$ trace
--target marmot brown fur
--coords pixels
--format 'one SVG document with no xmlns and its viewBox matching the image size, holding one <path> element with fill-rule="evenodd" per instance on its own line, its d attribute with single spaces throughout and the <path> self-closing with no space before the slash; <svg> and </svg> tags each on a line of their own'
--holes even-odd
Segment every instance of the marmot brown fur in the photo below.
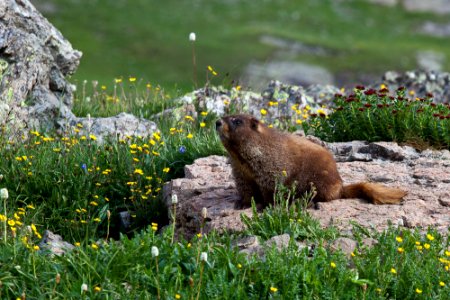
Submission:
<svg viewBox="0 0 450 300">
<path fill-rule="evenodd" d="M 289 187 L 294 184 L 299 195 L 311 189 L 311 183 L 316 189 L 316 194 L 313 201 L 329 201 L 342 198 L 362 198 L 370 201 L 375 204 L 398 204 L 407 193 L 399 189 L 389 188 L 376 183 L 363 182 L 344 186 L 341 178 L 338 172 L 336 163 L 331 153 L 325 148 L 302 137 L 292 134 L 282 132 L 268 127 L 251 115 L 233 115 L 224 117 L 216 122 L 216 129 L 224 146 L 230 155 L 233 174 L 241 198 L 236 204 L 236 208 L 249 207 L 253 196 L 257 205 L 264 207 L 273 202 L 274 191 L 277 181 Z"/>
</svg>

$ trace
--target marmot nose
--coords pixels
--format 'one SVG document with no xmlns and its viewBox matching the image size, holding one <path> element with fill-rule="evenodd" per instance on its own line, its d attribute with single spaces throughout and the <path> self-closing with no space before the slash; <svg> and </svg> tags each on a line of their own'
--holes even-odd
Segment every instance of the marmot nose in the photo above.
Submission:
<svg viewBox="0 0 450 300">
<path fill-rule="evenodd" d="M 216 130 L 220 128 L 222 125 L 222 119 L 221 121 L 220 119 L 216 121 Z"/>
</svg>

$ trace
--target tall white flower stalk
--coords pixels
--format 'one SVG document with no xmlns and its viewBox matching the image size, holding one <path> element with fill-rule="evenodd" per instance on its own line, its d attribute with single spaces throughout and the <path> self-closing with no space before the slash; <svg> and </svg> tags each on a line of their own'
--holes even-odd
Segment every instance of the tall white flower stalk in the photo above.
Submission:
<svg viewBox="0 0 450 300">
<path fill-rule="evenodd" d="M 3 212 L 5 220 L 4 219 L 3 225 L 3 229 L 4 235 L 3 240 L 6 245 L 7 241 L 7 208 L 6 204 L 9 197 L 9 194 L 7 189 L 6 188 L 2 188 L 1 190 L 0 188 L 0 199 L 3 203 Z"/>
<path fill-rule="evenodd" d="M 201 286 L 202 282 L 202 278 L 204 269 L 204 265 L 207 263 L 208 257 L 207 252 L 201 252 L 200 259 L 201 264 L 200 267 L 200 275 L 199 279 L 197 295 L 196 299 L 198 300 L 200 296 Z"/>
<path fill-rule="evenodd" d="M 197 77 L 197 70 L 196 61 L 195 48 L 196 34 L 193 32 L 192 31 L 189 35 L 189 41 L 191 42 L 192 48 L 192 54 L 193 72 L 193 76 L 195 88 L 199 87 L 198 86 Z"/>
<path fill-rule="evenodd" d="M 157 298 L 158 300 L 161 299 L 160 294 L 159 276 L 159 269 L 158 262 L 159 250 L 156 246 L 152 246 L 151 249 L 151 254 L 152 256 L 155 260 L 156 270 L 156 274 L 155 278 L 157 287 Z"/>
<path fill-rule="evenodd" d="M 173 209 L 173 217 L 172 215 L 173 221 L 173 229 L 172 234 L 171 243 L 172 245 L 174 241 L 174 237 L 176 226 L 176 207 L 178 202 L 178 198 L 176 194 L 173 194 L 171 198 L 172 205 Z"/>
</svg>

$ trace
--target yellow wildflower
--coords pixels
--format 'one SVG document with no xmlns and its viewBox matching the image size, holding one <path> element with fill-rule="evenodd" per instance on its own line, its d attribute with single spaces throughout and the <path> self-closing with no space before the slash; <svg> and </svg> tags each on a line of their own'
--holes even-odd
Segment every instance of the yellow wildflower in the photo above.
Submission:
<svg viewBox="0 0 450 300">
<path fill-rule="evenodd" d="M 429 241 L 433 241 L 434 239 L 433 235 L 429 234 L 426 235 L 426 236 Z"/>
<path fill-rule="evenodd" d="M 91 134 L 89 136 L 91 140 L 95 140 L 93 141 L 97 140 L 97 137 L 95 135 Z"/>
<path fill-rule="evenodd" d="M 192 139 L 193 138 L 193 134 L 189 133 L 186 137 L 189 139 Z"/>
<path fill-rule="evenodd" d="M 144 173 L 142 169 L 135 169 L 134 171 L 134 175 L 135 174 L 143 175 Z"/>
<path fill-rule="evenodd" d="M 415 291 L 417 294 L 421 294 L 422 292 L 422 290 L 418 288 L 417 287 Z"/>
<path fill-rule="evenodd" d="M 270 291 L 273 293 L 275 293 L 279 290 L 275 287 L 270 287 Z"/>
<path fill-rule="evenodd" d="M 395 275 L 396 273 L 397 275 L 397 272 L 395 268 L 391 268 L 390 272 Z"/>
<path fill-rule="evenodd" d="M 336 264 L 333 262 L 331 262 L 330 265 L 332 268 L 336 268 Z"/>
<path fill-rule="evenodd" d="M 397 235 L 396 240 L 397 242 L 402 243 L 403 241 L 402 237 L 398 236 Z"/>
<path fill-rule="evenodd" d="M 326 113 L 324 109 L 320 108 L 321 109 L 317 109 L 317 113 L 320 115 L 326 115 Z"/>
<path fill-rule="evenodd" d="M 200 125 L 201 128 L 203 128 L 207 125 L 203 122 L 201 122 Z"/>
<path fill-rule="evenodd" d="M 155 134 L 154 132 L 152 136 L 158 141 L 162 138 L 161 137 L 159 134 L 155 132 Z"/>
<path fill-rule="evenodd" d="M 163 171 L 164 173 L 168 173 L 170 170 L 170 168 L 168 167 L 164 168 Z"/>
<path fill-rule="evenodd" d="M 267 114 L 267 111 L 265 109 L 261 109 L 260 112 L 262 116 L 263 114 L 263 116 Z"/>
</svg>

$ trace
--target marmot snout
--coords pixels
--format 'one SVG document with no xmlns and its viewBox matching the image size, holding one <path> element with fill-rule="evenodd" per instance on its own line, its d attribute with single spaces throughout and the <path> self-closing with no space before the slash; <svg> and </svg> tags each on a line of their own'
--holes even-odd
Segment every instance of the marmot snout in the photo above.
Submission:
<svg viewBox="0 0 450 300">
<path fill-rule="evenodd" d="M 343 186 L 342 180 L 338 172 L 336 163 L 331 153 L 323 147 L 297 135 L 282 132 L 268 127 L 251 115 L 232 115 L 224 117 L 216 122 L 216 129 L 223 144 L 229 153 L 233 173 L 240 196 L 240 200 L 236 204 L 236 208 L 249 207 L 252 196 L 258 205 L 264 207 L 273 202 L 275 187 L 278 181 L 287 186 L 296 185 L 296 191 L 300 195 L 310 190 L 312 183 L 315 187 L 317 193 L 313 201 L 329 201 L 341 198 L 363 198 L 377 204 L 390 204 L 399 203 L 406 194 L 404 191 L 386 187 L 380 184 L 364 182 Z"/>
</svg>

